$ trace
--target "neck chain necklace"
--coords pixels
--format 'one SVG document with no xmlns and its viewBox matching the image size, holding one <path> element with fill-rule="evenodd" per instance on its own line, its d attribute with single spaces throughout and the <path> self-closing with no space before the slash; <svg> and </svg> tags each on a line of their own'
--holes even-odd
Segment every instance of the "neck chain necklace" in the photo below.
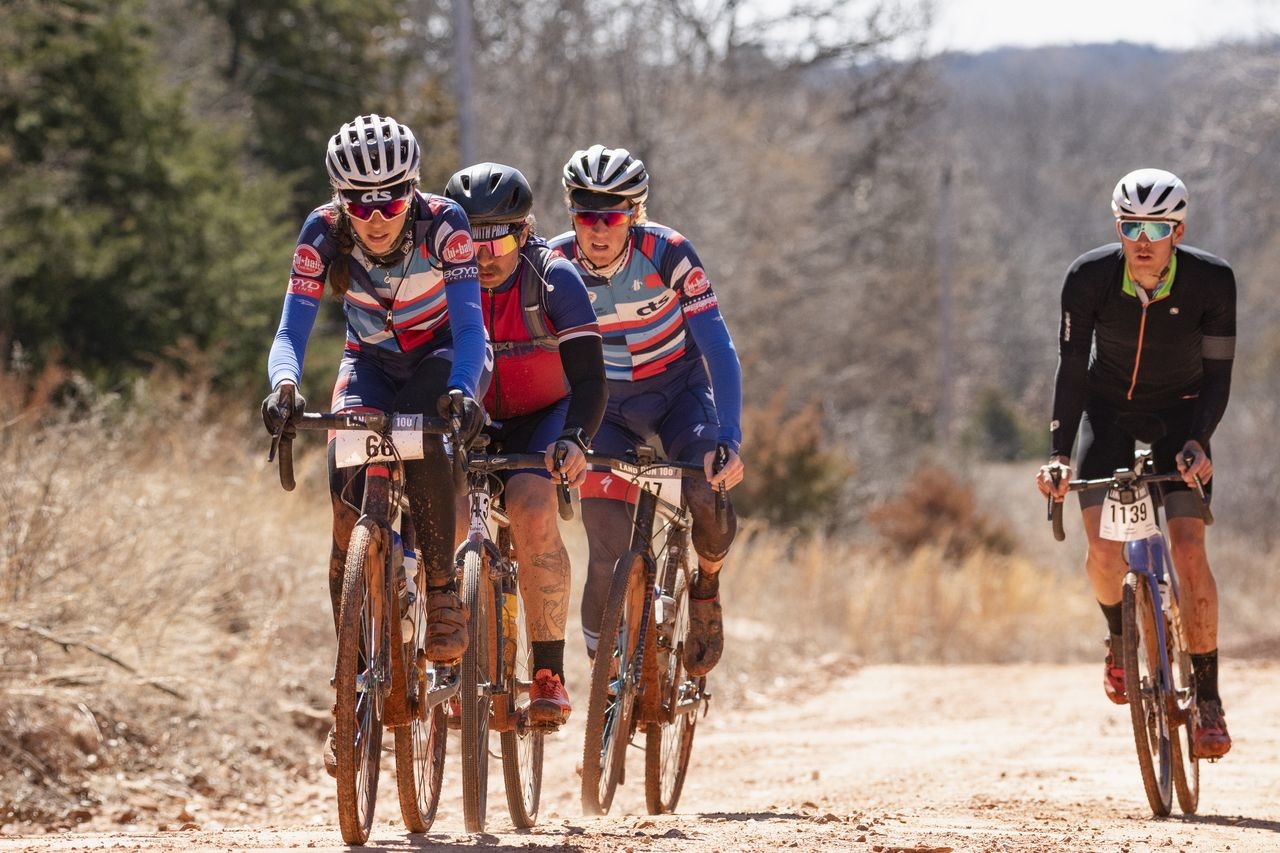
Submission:
<svg viewBox="0 0 1280 853">
<path fill-rule="evenodd" d="M 575 238 L 578 258 L 591 274 L 602 278 L 611 283 L 611 279 L 626 263 L 629 257 L 632 241 L 629 234 L 627 240 L 614 259 L 602 265 L 596 265 L 588 258 L 581 245 Z"/>
</svg>

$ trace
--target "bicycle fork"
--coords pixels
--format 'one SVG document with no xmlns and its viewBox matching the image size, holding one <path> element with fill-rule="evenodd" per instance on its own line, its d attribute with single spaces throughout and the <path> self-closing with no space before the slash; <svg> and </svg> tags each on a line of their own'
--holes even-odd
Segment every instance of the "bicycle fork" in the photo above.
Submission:
<svg viewBox="0 0 1280 853">
<path fill-rule="evenodd" d="M 1168 570 L 1168 557 L 1165 542 L 1161 535 L 1155 534 L 1146 539 L 1126 543 L 1125 547 L 1129 565 L 1129 572 L 1138 575 L 1149 591 L 1153 604 L 1155 633 L 1159 655 L 1158 666 L 1150 675 L 1154 682 L 1149 686 L 1157 698 L 1177 695 L 1169 652 L 1169 629 L 1178 630 L 1180 626 L 1172 626 L 1171 596 L 1176 594 L 1176 581 Z M 1163 736 L 1170 736 L 1168 729 L 1170 715 L 1165 713 L 1162 717 Z M 1147 654 L 1147 650 L 1139 648 L 1139 654 Z M 1180 722 L 1180 713 L 1172 719 Z"/>
</svg>

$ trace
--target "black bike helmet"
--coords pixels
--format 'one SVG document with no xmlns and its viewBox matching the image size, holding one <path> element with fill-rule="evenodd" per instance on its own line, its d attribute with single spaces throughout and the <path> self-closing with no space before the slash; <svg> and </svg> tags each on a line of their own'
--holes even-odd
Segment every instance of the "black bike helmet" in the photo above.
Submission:
<svg viewBox="0 0 1280 853">
<path fill-rule="evenodd" d="M 485 162 L 460 170 L 449 179 L 444 194 L 462 207 L 472 225 L 522 222 L 531 211 L 533 200 L 530 185 L 520 171 L 512 167 L 490 162 Z"/>
</svg>

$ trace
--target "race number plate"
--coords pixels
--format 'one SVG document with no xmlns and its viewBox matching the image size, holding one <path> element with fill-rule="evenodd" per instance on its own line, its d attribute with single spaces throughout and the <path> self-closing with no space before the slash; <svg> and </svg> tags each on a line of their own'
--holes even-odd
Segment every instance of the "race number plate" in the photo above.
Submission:
<svg viewBox="0 0 1280 853">
<path fill-rule="evenodd" d="M 633 480 L 640 489 L 651 491 L 662 501 L 677 507 L 680 505 L 681 495 L 682 473 L 680 469 L 667 466 L 641 466 L 619 463 L 614 466 L 615 471 Z"/>
<path fill-rule="evenodd" d="M 1136 487 L 1135 500 L 1131 503 L 1122 503 L 1120 499 L 1121 492 L 1117 489 L 1110 489 L 1103 505 L 1100 532 L 1100 538 L 1124 542 L 1141 540 L 1157 533 L 1154 503 L 1146 485 L 1142 484 Z"/>
<path fill-rule="evenodd" d="M 372 431 L 350 430 L 338 430 L 335 445 L 335 465 L 341 468 L 356 466 L 370 462 L 421 459 L 425 453 L 422 429 L 422 414 L 412 415 L 395 415 L 389 440 Z"/>
</svg>

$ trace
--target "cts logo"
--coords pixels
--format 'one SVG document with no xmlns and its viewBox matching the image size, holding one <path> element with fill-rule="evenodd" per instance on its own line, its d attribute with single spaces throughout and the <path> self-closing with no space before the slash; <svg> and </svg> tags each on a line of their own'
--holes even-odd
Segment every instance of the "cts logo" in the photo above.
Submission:
<svg viewBox="0 0 1280 853">
<path fill-rule="evenodd" d="M 639 307 L 637 311 L 638 316 L 643 317 L 649 316 L 658 312 L 668 304 L 672 298 L 672 293 L 669 291 L 661 296 Z"/>
<path fill-rule="evenodd" d="M 447 240 L 441 254 L 444 261 L 453 264 L 462 263 L 473 259 L 473 246 L 470 234 L 465 231 L 455 231 Z"/>
<path fill-rule="evenodd" d="M 299 275 L 311 277 L 318 277 L 322 274 L 324 267 L 320 254 L 313 246 L 304 244 L 297 246 L 293 259 L 293 271 Z"/>
<path fill-rule="evenodd" d="M 363 194 L 360 200 L 364 203 L 373 203 L 390 201 L 392 197 L 391 193 L 386 190 L 372 190 Z"/>
<path fill-rule="evenodd" d="M 294 276 L 289 279 L 288 293 L 319 299 L 323 291 L 323 286 L 320 282 L 310 279 Z"/>
<path fill-rule="evenodd" d="M 695 267 L 688 275 L 685 281 L 683 290 L 687 297 L 694 297 L 703 293 L 710 287 L 710 283 L 702 267 Z"/>
</svg>

